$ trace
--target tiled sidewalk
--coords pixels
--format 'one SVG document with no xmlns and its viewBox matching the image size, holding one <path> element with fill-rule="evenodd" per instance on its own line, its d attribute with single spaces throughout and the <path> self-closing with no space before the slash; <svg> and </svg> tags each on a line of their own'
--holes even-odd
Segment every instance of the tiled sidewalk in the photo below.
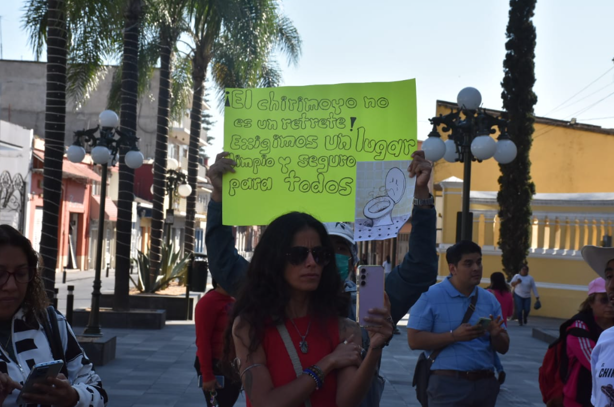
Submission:
<svg viewBox="0 0 614 407">
<path fill-rule="evenodd" d="M 202 391 L 197 386 L 193 364 L 195 356 L 194 333 L 193 323 L 168 323 L 166 328 L 158 331 L 105 329 L 104 334 L 117 336 L 117 357 L 113 362 L 97 369 L 109 394 L 109 407 L 169 406 L 202 407 L 205 403 Z M 497 406 L 543 406 L 537 380 L 538 370 L 547 347 L 545 343 L 531 337 L 531 328 L 535 326 L 553 326 L 558 322 L 534 317 L 527 328 L 511 324 L 510 333 L 512 340 L 510 352 L 502 357 L 508 378 L 499 396 Z M 382 364 L 382 374 L 387 381 L 381 407 L 391 407 L 420 406 L 415 399 L 415 392 L 411 385 L 414 367 L 419 353 L 409 350 L 404 332 L 405 319 L 399 325 L 403 334 L 396 336 L 384 353 Z M 244 407 L 246 402 L 242 396 L 235 406 Z"/>
</svg>

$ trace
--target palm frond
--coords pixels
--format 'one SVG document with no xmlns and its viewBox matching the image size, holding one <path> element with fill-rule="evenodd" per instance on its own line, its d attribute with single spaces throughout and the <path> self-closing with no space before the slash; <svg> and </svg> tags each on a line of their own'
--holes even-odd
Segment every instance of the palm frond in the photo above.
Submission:
<svg viewBox="0 0 614 407">
<path fill-rule="evenodd" d="M 172 93 L 170 109 L 171 109 L 171 119 L 175 121 L 180 121 L 189 107 L 192 100 L 192 80 L 191 73 L 192 65 L 190 56 L 181 56 L 176 59 L 171 73 L 172 79 Z"/>
<path fill-rule="evenodd" d="M 28 38 L 28 42 L 32 49 L 35 55 L 37 60 L 39 60 L 44 50 L 47 39 L 47 0 L 29 0 L 28 4 L 23 8 L 22 27 L 27 33 Z"/>
</svg>

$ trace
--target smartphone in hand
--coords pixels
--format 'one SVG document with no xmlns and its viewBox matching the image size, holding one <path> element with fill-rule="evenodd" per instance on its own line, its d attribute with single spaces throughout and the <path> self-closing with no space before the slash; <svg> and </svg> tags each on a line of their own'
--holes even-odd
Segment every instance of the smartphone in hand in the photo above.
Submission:
<svg viewBox="0 0 614 407">
<path fill-rule="evenodd" d="M 23 404 L 24 402 L 21 398 L 21 394 L 25 393 L 42 394 L 42 392 L 34 387 L 34 384 L 41 383 L 46 384 L 49 377 L 57 377 L 61 370 L 64 363 L 62 360 L 54 360 L 54 361 L 36 364 L 32 369 L 17 399 L 17 404 Z"/>
<path fill-rule="evenodd" d="M 489 325 L 492 320 L 490 318 L 482 317 L 478 320 L 478 321 L 475 326 L 484 330 L 487 330 Z"/>
<path fill-rule="evenodd" d="M 357 298 L 357 315 L 360 326 L 365 327 L 370 325 L 363 319 L 369 315 L 368 310 L 375 308 L 384 308 L 384 283 L 385 275 L 383 266 L 373 265 L 368 265 L 358 267 L 357 282 L 358 291 Z"/>
<path fill-rule="evenodd" d="M 219 388 L 224 388 L 225 384 L 225 377 L 222 375 L 216 375 L 215 378 L 219 386 Z"/>
</svg>

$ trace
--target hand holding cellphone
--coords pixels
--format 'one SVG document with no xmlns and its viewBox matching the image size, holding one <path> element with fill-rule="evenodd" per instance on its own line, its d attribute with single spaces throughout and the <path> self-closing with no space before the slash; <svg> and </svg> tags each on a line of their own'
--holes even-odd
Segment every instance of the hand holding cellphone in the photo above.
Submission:
<svg viewBox="0 0 614 407">
<path fill-rule="evenodd" d="M 47 383 L 47 378 L 52 377 L 57 377 L 61 370 L 64 363 L 62 360 L 54 360 L 54 361 L 36 364 L 32 369 L 17 399 L 17 404 L 25 404 L 21 397 L 23 393 L 42 394 L 44 393 L 34 387 L 34 384 L 43 383 Z"/>
<path fill-rule="evenodd" d="M 378 265 L 370 265 L 368 266 L 359 266 L 358 271 L 357 281 L 358 289 L 357 312 L 359 325 L 363 327 L 369 326 L 364 318 L 370 315 L 367 311 L 374 308 L 384 308 L 384 281 L 385 275 L 383 267 Z"/>
<path fill-rule="evenodd" d="M 489 325 L 492 321 L 490 318 L 482 317 L 478 320 L 478 321 L 475 326 L 484 330 L 487 330 Z"/>
</svg>

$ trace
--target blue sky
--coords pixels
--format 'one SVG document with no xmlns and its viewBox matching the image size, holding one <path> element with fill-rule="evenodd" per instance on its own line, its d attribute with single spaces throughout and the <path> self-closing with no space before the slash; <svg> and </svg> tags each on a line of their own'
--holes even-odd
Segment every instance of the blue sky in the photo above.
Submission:
<svg viewBox="0 0 614 407">
<path fill-rule="evenodd" d="M 282 5 L 285 13 L 293 20 L 303 39 L 303 54 L 297 66 L 288 67 L 284 60 L 279 61 L 283 68 L 284 84 L 292 86 L 352 82 L 392 81 L 416 78 L 417 84 L 419 138 L 424 138 L 430 130 L 427 119 L 434 115 L 436 99 L 454 101 L 462 87 L 473 86 L 481 90 L 484 107 L 500 109 L 505 47 L 509 2 L 504 0 L 435 1 L 399 0 L 381 0 L 377 2 L 360 0 L 283 0 Z M 575 116 L 579 122 L 614 128 L 614 46 L 614 25 L 610 22 L 614 11 L 614 2 L 610 0 L 539 0 L 537 5 L 534 23 L 537 29 L 536 70 L 537 81 L 534 89 L 538 97 L 536 115 L 568 120 Z M 3 58 L 33 60 L 20 20 L 25 2 L 4 0 L 0 6 L 2 20 Z M 211 133 L 216 138 L 210 151 L 212 157 L 222 149 L 223 121 L 214 105 L 217 122 Z"/>
</svg>

